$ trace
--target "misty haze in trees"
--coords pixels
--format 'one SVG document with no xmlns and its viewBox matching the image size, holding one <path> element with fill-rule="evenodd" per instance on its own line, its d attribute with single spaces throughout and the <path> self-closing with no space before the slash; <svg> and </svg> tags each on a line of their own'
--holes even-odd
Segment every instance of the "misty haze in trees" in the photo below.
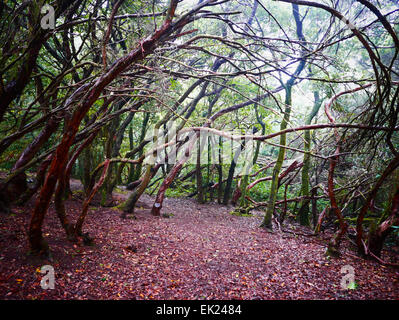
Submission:
<svg viewBox="0 0 399 320">
<path fill-rule="evenodd" d="M 42 233 L 45 218 L 52 202 L 68 241 L 89 243 L 93 241 L 85 229 L 85 217 L 94 198 L 101 207 L 112 207 L 121 213 L 115 219 L 131 218 L 143 194 L 153 195 L 152 215 L 162 217 L 164 197 L 193 197 L 200 203 L 214 202 L 231 206 L 232 213 L 245 216 L 256 210 L 263 210 L 263 220 L 259 227 L 271 232 L 287 230 L 290 224 L 302 225 L 312 236 L 328 228 L 332 231 L 326 255 L 339 256 L 341 242 L 347 238 L 355 244 L 359 255 L 384 263 L 380 254 L 387 242 L 398 241 L 399 217 L 399 57 L 399 4 L 393 0 L 310 1 L 294 0 L 181 0 L 159 0 L 21 1 L 0 2 L 0 210 L 9 215 L 15 206 L 23 206 L 31 219 L 26 231 L 31 254 L 47 256 L 51 249 Z M 66 201 L 72 197 L 71 178 L 83 184 L 81 211 L 77 219 L 71 218 Z M 123 189 L 127 194 L 125 201 L 117 202 L 112 193 Z"/>
</svg>

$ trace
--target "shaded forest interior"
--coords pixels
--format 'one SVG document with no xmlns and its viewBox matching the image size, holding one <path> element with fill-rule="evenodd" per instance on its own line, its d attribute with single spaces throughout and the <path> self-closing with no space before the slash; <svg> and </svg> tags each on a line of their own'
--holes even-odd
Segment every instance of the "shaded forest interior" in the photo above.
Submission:
<svg viewBox="0 0 399 320">
<path fill-rule="evenodd" d="M 103 293 L 106 298 L 246 298 L 398 298 L 399 251 L 399 3 L 394 0 L 278 0 L 155 0 L 23 1 L 5 0 L 0 3 L 0 266 L 0 294 L 10 298 L 41 298 L 40 289 L 22 289 L 18 272 L 28 275 L 46 260 L 68 274 L 67 263 L 85 273 L 90 284 L 97 264 L 116 265 L 119 257 L 140 280 L 121 289 L 120 285 L 131 280 L 116 276 L 113 286 L 112 294 Z M 178 275 L 180 262 L 186 270 L 201 265 L 198 283 L 184 274 L 172 285 L 141 287 L 140 281 L 159 282 L 163 273 L 140 270 L 142 264 L 165 271 L 163 261 Z M 349 296 L 326 282 L 335 280 L 342 265 L 353 265 L 366 280 Z M 313 280 L 324 278 L 325 293 L 303 289 L 309 269 Z M 61 295 L 59 289 L 53 298 L 102 298 L 101 293 Z M 91 257 L 85 266 L 76 266 L 74 257 Z M 251 272 L 244 272 L 239 260 L 246 259 Z M 62 286 L 86 282 L 76 277 L 70 284 L 65 278 Z M 270 282 L 292 286 L 278 291 Z M 168 252 L 183 257 L 178 261 L 168 256 Z M 278 276 L 260 278 L 265 271 Z M 289 272 L 295 265 L 299 278 Z M 41 282 L 29 278 L 34 288 Z M 220 267 L 212 268 L 212 256 Z M 132 253 L 141 263 L 130 261 Z"/>
</svg>

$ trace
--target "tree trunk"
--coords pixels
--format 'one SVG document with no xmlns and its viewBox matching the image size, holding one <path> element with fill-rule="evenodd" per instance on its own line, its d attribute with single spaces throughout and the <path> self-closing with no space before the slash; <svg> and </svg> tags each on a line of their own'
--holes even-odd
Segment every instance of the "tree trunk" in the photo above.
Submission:
<svg viewBox="0 0 399 320">
<path fill-rule="evenodd" d="M 202 182 L 201 161 L 201 155 L 202 151 L 201 144 L 201 140 L 200 133 L 196 133 L 198 134 L 197 147 L 197 154 L 196 169 L 196 173 L 197 191 L 198 191 L 197 195 L 197 199 L 199 203 L 204 203 L 204 198 Z"/>
<path fill-rule="evenodd" d="M 82 120 L 92 106 L 98 98 L 105 87 L 109 84 L 122 72 L 133 63 L 143 59 L 152 52 L 159 43 L 162 37 L 171 35 L 175 30 L 171 25 L 175 9 L 178 3 L 177 1 L 171 0 L 167 17 L 161 27 L 142 41 L 136 47 L 123 57 L 118 59 L 111 67 L 98 78 L 90 84 L 90 89 L 87 85 L 83 85 L 80 89 L 88 89 L 76 107 L 74 112 L 66 125 L 66 129 L 63 137 L 55 152 L 51 163 L 43 186 L 34 208 L 28 234 L 32 253 L 37 254 L 48 254 L 48 246 L 42 235 L 42 226 L 44 218 L 49 206 L 56 184 L 65 165 L 69 149 L 73 142 Z"/>
<path fill-rule="evenodd" d="M 196 135 L 193 135 L 188 142 L 188 144 L 182 157 L 173 167 L 161 185 L 152 208 L 152 214 L 159 217 L 161 211 L 165 193 L 174 179 L 185 163 L 189 159 L 191 155 L 192 150 L 195 146 L 196 141 L 197 139 Z"/>
<path fill-rule="evenodd" d="M 312 214 L 313 228 L 315 228 L 317 223 L 317 198 L 316 200 L 317 194 L 317 187 L 314 187 L 311 191 L 311 196 Z"/>
<path fill-rule="evenodd" d="M 245 146 L 245 140 L 240 143 L 235 153 L 230 166 L 225 188 L 224 192 L 223 203 L 225 205 L 227 205 L 231 195 L 231 189 L 235 170 L 239 157 L 241 153 Z"/>
<path fill-rule="evenodd" d="M 309 196 L 310 183 L 309 174 L 311 163 L 310 155 L 311 137 L 310 131 L 305 131 L 304 136 L 304 149 L 303 164 L 301 180 L 301 196 Z M 301 225 L 308 226 L 310 225 L 309 216 L 309 211 L 310 199 L 305 199 L 301 201 L 300 208 L 298 214 L 298 220 Z M 310 125 L 313 119 L 317 114 L 321 106 L 321 103 L 318 91 L 314 91 L 314 105 L 312 110 L 305 122 L 306 125 Z"/>
<path fill-rule="evenodd" d="M 277 196 L 279 180 L 279 174 L 285 157 L 286 133 L 280 135 L 280 146 L 277 160 L 273 170 L 272 179 L 268 204 L 264 218 L 261 227 L 272 230 L 272 219 L 275 209 L 275 204 Z M 285 108 L 284 115 L 280 127 L 280 132 L 286 129 L 290 118 L 292 99 L 292 88 L 297 76 L 301 73 L 305 66 L 306 61 L 304 57 L 306 53 L 306 50 L 302 49 L 301 55 L 302 57 L 294 73 L 286 83 L 285 86 Z M 302 21 L 299 15 L 299 9 L 297 4 L 292 4 L 292 10 L 296 25 L 298 39 L 305 42 L 306 40 L 302 32 Z"/>
<path fill-rule="evenodd" d="M 364 250 L 363 241 L 363 228 L 362 224 L 365 216 L 369 209 L 371 203 L 377 194 L 378 191 L 387 177 L 395 170 L 399 167 L 399 153 L 390 162 L 381 175 L 381 176 L 375 184 L 372 189 L 369 193 L 366 200 L 364 205 L 363 205 L 357 218 L 356 233 L 357 231 L 356 241 L 358 250 L 361 254 L 365 254 Z"/>
<path fill-rule="evenodd" d="M 82 234 L 82 228 L 85 218 L 87 214 L 90 202 L 96 193 L 103 183 L 107 175 L 109 169 L 110 161 L 111 160 L 107 159 L 104 165 L 103 172 L 99 180 L 90 192 L 90 193 L 84 201 L 82 211 L 75 225 L 74 229 L 74 233 L 75 237 L 83 235 Z"/>
<path fill-rule="evenodd" d="M 143 140 L 144 141 L 147 130 L 150 114 L 151 113 L 145 113 L 141 129 L 140 138 L 140 144 Z M 132 181 L 138 180 L 140 178 L 142 169 L 142 165 L 141 163 L 137 165 L 135 170 L 133 173 L 132 178 L 133 176 Z M 144 151 L 144 148 L 141 148 L 139 152 L 139 157 L 141 157 Z"/>
<path fill-rule="evenodd" d="M 243 208 L 247 206 L 247 201 L 246 197 L 247 193 L 247 188 L 249 181 L 249 171 L 248 168 L 245 172 L 245 175 L 243 179 L 242 177 L 241 184 L 241 195 L 240 202 L 239 206 Z M 261 117 L 259 114 L 258 109 L 256 103 L 254 107 L 255 111 L 255 114 L 258 122 L 261 126 L 261 135 L 264 135 L 266 131 L 266 126 Z M 261 141 L 256 141 L 256 146 L 254 155 L 252 161 L 252 167 L 256 164 L 259 154 Z M 254 133 L 256 132 L 255 130 Z"/>
<path fill-rule="evenodd" d="M 272 219 L 275 209 L 275 204 L 277 197 L 278 188 L 279 182 L 279 176 L 283 163 L 285 157 L 285 153 L 286 149 L 284 147 L 286 144 L 286 134 L 282 134 L 280 137 L 280 146 L 278 155 L 276 163 L 273 170 L 272 179 L 268 204 L 264 218 L 262 222 L 261 227 L 272 230 Z M 283 119 L 280 126 L 280 131 L 286 129 L 290 117 L 291 107 L 291 85 L 286 87 L 285 110 Z"/>
<path fill-rule="evenodd" d="M 223 189 L 223 156 L 222 158 L 223 150 L 223 139 L 220 135 L 219 139 L 218 158 L 217 170 L 218 172 L 218 186 L 217 201 L 220 205 L 222 201 Z"/>
<path fill-rule="evenodd" d="M 83 151 L 81 157 L 80 156 L 81 170 L 81 176 L 80 178 L 83 185 L 84 191 L 86 195 L 89 192 L 88 188 L 90 181 L 90 174 L 93 167 L 92 160 L 91 150 L 91 146 L 89 144 Z"/>
<path fill-rule="evenodd" d="M 63 174 L 58 181 L 57 187 L 55 193 L 54 199 L 54 203 L 57 215 L 60 221 L 61 225 L 65 231 L 68 239 L 69 240 L 73 241 L 74 239 L 73 225 L 69 223 L 66 213 L 65 206 L 65 190 L 67 182 L 67 178 L 66 174 Z M 65 166 L 63 170 L 65 173 L 65 169 L 67 164 L 65 162 Z"/>
<path fill-rule="evenodd" d="M 391 211 L 389 217 L 378 226 L 375 230 L 370 232 L 368 242 L 368 248 L 372 253 L 378 257 L 380 257 L 382 248 L 383 248 L 384 242 L 386 238 L 392 230 L 392 226 L 399 226 L 399 187 L 398 187 L 393 197 L 391 207 Z"/>
<path fill-rule="evenodd" d="M 339 141 L 336 149 L 335 154 L 330 160 L 329 172 L 328 177 L 328 193 L 330 200 L 331 210 L 337 218 L 340 225 L 339 229 L 334 236 L 330 241 L 327 249 L 326 254 L 330 256 L 340 256 L 339 248 L 342 238 L 347 231 L 348 225 L 343 218 L 341 210 L 338 205 L 335 195 L 334 188 L 334 175 L 335 167 L 338 161 L 340 150 Z"/>
</svg>

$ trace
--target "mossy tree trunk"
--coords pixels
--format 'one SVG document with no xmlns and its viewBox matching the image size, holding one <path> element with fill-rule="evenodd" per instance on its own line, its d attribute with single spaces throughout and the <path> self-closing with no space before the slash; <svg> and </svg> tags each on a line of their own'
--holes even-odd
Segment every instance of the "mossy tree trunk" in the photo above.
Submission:
<svg viewBox="0 0 399 320">
<path fill-rule="evenodd" d="M 119 75 L 131 65 L 146 58 L 157 46 L 161 45 L 165 38 L 172 35 L 178 27 L 172 21 L 178 1 L 171 1 L 169 7 L 167 16 L 164 22 L 160 28 L 142 41 L 127 54 L 116 60 L 108 70 L 103 73 L 89 84 L 85 84 L 74 92 L 84 92 L 83 96 L 76 105 L 72 114 L 69 120 L 66 124 L 64 134 L 60 142 L 55 151 L 51 162 L 42 188 L 38 196 L 33 210 L 28 232 L 30 248 L 33 254 L 39 254 L 48 255 L 49 249 L 42 233 L 42 225 L 56 187 L 57 182 L 61 175 L 67 161 L 70 147 L 73 143 L 82 121 L 92 106 L 98 99 L 104 88 L 108 85 Z M 175 23 L 187 24 L 187 20 L 183 19 Z M 66 105 L 73 102 L 66 101 Z"/>
<path fill-rule="evenodd" d="M 120 119 L 121 118 L 117 117 L 111 121 L 108 126 L 105 127 L 104 130 L 105 143 L 104 148 L 104 154 L 106 159 L 111 159 L 113 156 L 113 145 L 116 141 L 116 135 L 117 129 L 120 123 Z M 112 192 L 114 187 L 112 182 L 113 178 L 114 171 L 114 167 L 112 163 L 109 169 L 109 173 L 106 178 L 101 189 L 101 206 L 109 206 L 113 203 Z M 122 107 L 118 102 L 114 107 L 114 110 L 117 111 Z M 88 191 L 91 192 L 91 190 Z"/>
<path fill-rule="evenodd" d="M 370 252 L 379 257 L 381 256 L 381 252 L 386 238 L 393 230 L 392 226 L 399 226 L 399 187 L 398 185 L 391 201 L 391 205 L 390 209 L 389 216 L 373 230 L 370 231 L 368 238 L 368 245 Z"/>
<path fill-rule="evenodd" d="M 196 174 L 197 191 L 198 191 L 197 195 L 197 199 L 199 203 L 204 203 L 204 192 L 202 184 L 203 184 L 202 180 L 203 180 L 202 176 L 201 167 L 201 152 L 202 154 L 201 141 L 200 132 L 197 133 L 198 136 L 197 145 Z M 203 141 L 202 144 L 204 143 Z"/>
<path fill-rule="evenodd" d="M 276 202 L 279 183 L 279 176 L 283 163 L 285 157 L 285 153 L 286 149 L 284 147 L 286 144 L 286 134 L 282 134 L 280 137 L 280 146 L 276 163 L 273 169 L 272 177 L 272 181 L 270 191 L 268 203 L 265 215 L 261 225 L 261 227 L 271 230 L 272 228 L 272 218 L 274 213 L 275 207 L 275 202 Z M 284 116 L 280 126 L 280 131 L 286 129 L 290 117 L 292 100 L 291 96 L 292 84 L 288 84 L 285 89 L 286 95 L 285 102 L 286 108 L 285 106 Z"/>
<path fill-rule="evenodd" d="M 92 162 L 91 147 L 89 144 L 82 152 L 81 156 L 79 157 L 80 175 L 80 179 L 83 185 L 83 187 L 86 194 L 88 192 L 88 188 L 90 181 L 90 173 L 93 167 Z"/>
<path fill-rule="evenodd" d="M 304 149 L 303 164 L 301 178 L 301 195 L 304 196 L 309 197 L 310 193 L 310 183 L 309 172 L 311 164 L 310 152 L 311 146 L 311 135 L 310 131 L 305 131 L 304 136 Z M 299 210 L 297 216 L 297 218 L 301 225 L 308 226 L 310 225 L 309 215 L 310 199 L 307 198 L 301 201 Z M 310 113 L 306 119 L 305 124 L 310 125 L 313 119 L 317 114 L 321 106 L 321 102 L 320 97 L 318 91 L 314 91 L 314 105 Z"/>
<path fill-rule="evenodd" d="M 231 189 L 235 170 L 239 157 L 241 153 L 245 147 L 245 140 L 243 140 L 238 147 L 235 153 L 230 166 L 225 188 L 224 192 L 223 203 L 225 205 L 227 205 L 231 195 Z"/>
<path fill-rule="evenodd" d="M 286 133 L 280 135 L 280 145 L 277 160 L 273 170 L 272 179 L 268 203 L 265 215 L 261 225 L 261 227 L 271 230 L 272 228 L 272 218 L 275 210 L 275 206 L 279 184 L 279 176 L 285 156 L 286 150 Z M 280 131 L 285 130 L 287 127 L 290 118 L 292 102 L 292 88 L 297 77 L 301 73 L 305 66 L 306 62 L 305 58 L 306 50 L 302 49 L 301 55 L 302 57 L 295 71 L 288 81 L 284 84 L 285 94 L 285 106 L 284 115 L 280 127 Z M 299 15 L 299 8 L 297 4 L 292 4 L 292 10 L 296 25 L 297 36 L 299 40 L 305 42 L 306 40 L 302 31 L 302 21 Z"/>
<path fill-rule="evenodd" d="M 241 194 L 239 206 L 243 208 L 247 206 L 247 201 L 246 197 L 247 193 L 247 188 L 249 181 L 249 176 L 248 174 L 249 170 L 246 170 L 245 174 L 241 181 Z M 261 117 L 258 111 L 257 105 L 256 103 L 254 107 L 256 118 L 258 122 L 261 126 L 261 135 L 265 135 L 266 130 L 266 126 Z M 261 141 L 256 141 L 256 146 L 254 155 L 252 161 L 252 165 L 253 167 L 256 163 L 259 155 Z M 255 131 L 255 129 L 253 133 L 257 133 Z"/>
<path fill-rule="evenodd" d="M 155 165 L 155 164 L 148 164 L 144 176 L 141 180 L 139 185 L 124 203 L 119 206 L 123 211 L 122 217 L 126 217 L 126 212 L 133 213 L 135 204 L 138 200 L 147 187 L 153 177 L 161 166 L 160 164 Z M 154 129 L 153 141 L 154 147 L 158 142 L 158 133 L 161 127 L 169 121 L 174 113 L 174 110 L 180 106 L 184 102 L 191 92 L 201 84 L 203 80 L 198 80 L 190 86 L 174 105 L 173 110 L 168 111 L 164 118 L 159 121 L 155 124 Z M 176 134 L 183 128 L 187 120 L 194 111 L 196 106 L 205 94 L 208 83 L 202 87 L 199 93 L 194 100 L 190 102 L 189 109 L 186 114 L 184 118 L 176 129 Z M 154 154 L 154 159 L 156 159 L 156 150 Z M 166 139 L 170 138 L 166 133 Z"/>
<path fill-rule="evenodd" d="M 222 158 L 223 152 L 223 139 L 220 135 L 219 139 L 218 154 L 218 163 L 217 167 L 218 177 L 218 185 L 217 198 L 217 202 L 220 204 L 222 202 L 223 190 L 223 156 Z"/>
<path fill-rule="evenodd" d="M 148 111 L 144 116 L 141 128 L 140 139 L 140 144 L 143 140 L 144 141 L 148 126 L 149 118 L 150 118 L 150 114 Z M 142 163 L 141 163 L 137 165 L 134 171 L 132 171 L 132 180 L 130 181 L 129 179 L 129 182 L 134 181 L 138 180 L 140 178 L 142 171 Z M 139 152 L 138 157 L 139 158 L 143 155 L 144 149 L 143 147 Z"/>
</svg>

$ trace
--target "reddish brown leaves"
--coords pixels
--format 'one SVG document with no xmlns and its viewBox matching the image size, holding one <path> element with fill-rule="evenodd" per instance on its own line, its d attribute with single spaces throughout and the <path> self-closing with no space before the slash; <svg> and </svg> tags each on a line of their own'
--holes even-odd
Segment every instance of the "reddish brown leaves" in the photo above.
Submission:
<svg viewBox="0 0 399 320">
<path fill-rule="evenodd" d="M 268 233 L 258 227 L 262 219 L 260 211 L 253 217 L 238 217 L 229 214 L 230 208 L 213 204 L 199 205 L 194 200 L 180 199 L 165 199 L 162 213 L 173 214 L 168 219 L 152 216 L 149 209 L 140 208 L 136 208 L 136 219 L 120 220 L 118 211 L 90 206 L 84 230 L 95 238 L 95 247 L 79 246 L 68 242 L 52 207 L 44 225 L 45 239 L 49 242 L 53 257 L 53 261 L 38 261 L 27 255 L 26 226 L 29 220 L 29 210 L 14 209 L 15 215 L 11 216 L 0 215 L 0 297 L 4 299 L 355 299 L 393 299 L 399 296 L 399 273 L 392 269 L 356 257 L 347 247 L 347 243 L 343 243 L 343 258 L 328 260 L 324 255 L 326 243 L 314 237 L 296 237 L 292 234 Z M 40 288 L 41 273 L 36 271 L 45 263 L 55 267 L 56 281 L 54 290 L 44 290 Z M 341 267 L 348 264 L 354 267 L 357 288 L 353 290 L 341 290 Z M 66 202 L 67 211 L 72 221 L 77 218 L 82 205 L 75 200 Z M 150 209 L 153 199 L 144 195 L 141 199 Z"/>
</svg>

